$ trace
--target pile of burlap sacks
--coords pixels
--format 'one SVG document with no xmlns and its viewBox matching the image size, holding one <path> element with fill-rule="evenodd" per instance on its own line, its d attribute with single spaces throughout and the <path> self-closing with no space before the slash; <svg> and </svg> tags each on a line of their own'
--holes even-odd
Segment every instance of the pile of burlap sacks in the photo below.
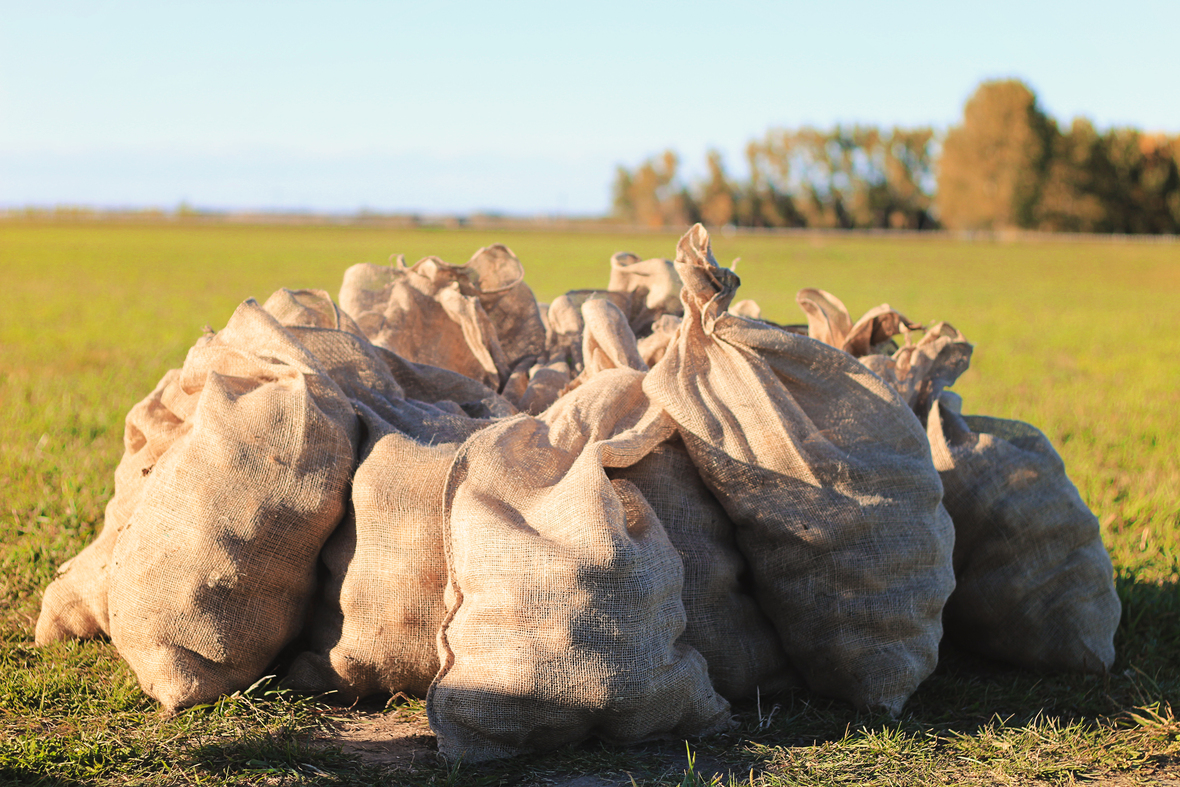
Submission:
<svg viewBox="0 0 1180 787">
<path fill-rule="evenodd" d="M 171 712 L 246 688 L 281 661 L 288 686 L 347 702 L 376 693 L 423 695 L 441 752 L 471 761 L 546 749 L 596 736 L 614 743 L 708 734 L 733 724 L 729 701 L 798 686 L 894 715 L 936 666 L 942 634 L 968 651 L 1035 669 L 1101 672 L 1110 667 L 1120 607 L 1099 529 L 1044 434 L 1022 422 L 962 414 L 959 398 L 945 389 L 968 367 L 972 346 L 948 323 L 920 328 L 884 305 L 853 324 L 841 301 L 819 289 L 799 292 L 807 326 L 780 326 L 761 320 L 752 301 L 731 305 L 739 278 L 715 263 L 703 226 L 682 237 L 674 261 L 614 255 L 608 290 L 572 292 L 538 305 L 513 254 L 503 246 L 484 248 L 462 267 L 429 257 L 413 265 L 357 265 L 346 272 L 337 305 L 324 291 L 279 291 L 263 305 L 248 299 L 220 332 L 205 336 L 126 418 L 125 448 L 101 536 L 62 568 L 44 595 L 36 642 L 108 635 L 149 694 Z"/>
</svg>

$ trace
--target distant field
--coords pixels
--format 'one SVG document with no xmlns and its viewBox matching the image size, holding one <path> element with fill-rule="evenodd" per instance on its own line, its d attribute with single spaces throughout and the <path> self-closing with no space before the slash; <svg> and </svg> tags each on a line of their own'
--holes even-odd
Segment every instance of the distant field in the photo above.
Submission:
<svg viewBox="0 0 1180 787">
<path fill-rule="evenodd" d="M 773 724 L 761 730 L 748 710 L 742 734 L 699 745 L 710 760 L 753 772 L 754 784 L 958 781 L 1064 782 L 1072 775 L 1176 767 L 1180 730 L 1169 709 L 1180 698 L 1180 244 L 965 242 L 945 238 L 715 235 L 713 252 L 724 266 L 739 257 L 740 298 L 754 298 L 772 321 L 803 322 L 793 295 L 807 285 L 832 291 L 858 314 L 885 301 L 919 322 L 950 321 L 977 346 L 971 369 L 956 386 L 967 412 L 1027 420 L 1044 430 L 1061 452 L 1073 479 L 1101 520 L 1125 602 L 1118 661 L 1109 679 L 1030 675 L 954 655 L 914 698 L 901 722 L 869 718 L 802 694 L 788 698 Z M 364 783 L 373 775 L 346 759 L 304 749 L 297 734 L 322 716 L 316 705 L 261 694 L 176 720 L 160 720 L 108 643 L 74 643 L 37 651 L 31 637 L 42 591 L 58 565 L 86 544 L 98 531 L 120 453 L 123 415 L 170 368 L 178 366 L 205 324 L 219 329 L 243 298 L 264 299 L 278 287 L 338 289 L 344 269 L 357 262 L 383 262 L 393 253 L 463 262 L 480 246 L 502 241 L 518 253 L 537 297 L 547 301 L 568 289 L 606 286 L 611 252 L 628 249 L 642 256 L 673 256 L 677 236 L 318 227 L 50 225 L 0 223 L 0 749 L 0 784 L 219 780 Z M 638 783 L 669 778 L 656 755 L 596 746 L 462 773 L 430 766 L 414 778 L 462 784 L 478 777 L 505 784 L 550 778 L 554 772 L 633 773 Z"/>
</svg>

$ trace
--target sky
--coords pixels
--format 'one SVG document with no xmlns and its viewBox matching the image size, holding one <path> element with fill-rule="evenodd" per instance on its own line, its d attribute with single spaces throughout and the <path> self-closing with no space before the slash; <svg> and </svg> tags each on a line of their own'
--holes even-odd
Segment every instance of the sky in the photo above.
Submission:
<svg viewBox="0 0 1180 787">
<path fill-rule="evenodd" d="M 1023 78 L 1059 123 L 1083 114 L 1102 128 L 1124 124 L 1152 131 L 1180 132 L 1180 1 L 1014 2 L 725 2 L 468 2 L 189 0 L 0 0 L 0 208 L 66 205 L 112 208 L 176 207 L 182 202 L 201 209 L 461 213 L 491 211 L 513 215 L 595 215 L 609 210 L 614 172 L 670 147 L 679 153 L 689 175 L 703 171 L 706 150 L 720 149 L 732 174 L 741 176 L 744 145 L 772 128 L 843 123 L 952 127 L 973 90 L 985 79 Z"/>
</svg>

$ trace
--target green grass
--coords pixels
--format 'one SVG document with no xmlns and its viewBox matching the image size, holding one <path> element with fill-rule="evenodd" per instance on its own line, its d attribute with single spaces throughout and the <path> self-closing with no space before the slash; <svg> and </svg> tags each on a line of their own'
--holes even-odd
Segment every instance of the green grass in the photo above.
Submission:
<svg viewBox="0 0 1180 787">
<path fill-rule="evenodd" d="M 672 256 L 677 236 L 314 227 L 60 225 L 0 223 L 0 691 L 0 784 L 373 783 L 379 776 L 403 784 L 539 784 L 582 773 L 644 784 L 706 784 L 718 770 L 723 784 L 1065 783 L 1119 773 L 1147 775 L 1160 768 L 1177 778 L 1180 725 L 1171 714 L 1180 694 L 1180 245 L 1050 242 L 964 242 L 946 238 L 717 235 L 713 248 L 723 265 L 740 256 L 741 298 L 755 298 L 776 322 L 803 322 L 793 294 L 804 286 L 818 286 L 839 295 L 856 315 L 885 301 L 917 321 L 949 320 L 977 345 L 971 369 L 956 386 L 966 411 L 1015 418 L 1039 425 L 1061 451 L 1071 476 L 1101 520 L 1124 606 L 1115 668 L 1106 678 L 1035 675 L 949 651 L 897 721 L 861 715 L 802 692 L 769 702 L 739 708 L 742 727 L 732 734 L 692 743 L 692 767 L 681 742 L 626 749 L 594 743 L 533 758 L 474 767 L 421 763 L 414 773 L 382 774 L 337 751 L 309 745 L 310 736 L 342 712 L 263 686 L 171 719 L 161 718 L 108 642 L 71 642 L 37 650 L 31 640 L 42 591 L 60 564 L 98 532 L 121 448 L 122 417 L 186 351 L 206 324 L 218 328 L 245 297 L 264 299 L 277 287 L 320 287 L 334 294 L 346 266 L 403 252 L 410 261 L 430 253 L 461 263 L 479 246 L 503 241 L 516 251 L 542 301 L 574 288 L 606 286 L 609 254 L 625 248 L 644 256 Z M 421 720 L 420 702 L 390 710 Z"/>
</svg>

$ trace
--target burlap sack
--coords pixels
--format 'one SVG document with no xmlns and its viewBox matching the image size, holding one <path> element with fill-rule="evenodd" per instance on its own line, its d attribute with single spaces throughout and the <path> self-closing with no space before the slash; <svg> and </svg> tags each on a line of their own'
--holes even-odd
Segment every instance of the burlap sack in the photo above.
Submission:
<svg viewBox="0 0 1180 787">
<path fill-rule="evenodd" d="M 556 402 L 571 381 L 570 369 L 566 362 L 558 360 L 544 365 L 536 365 L 530 369 L 528 385 L 520 399 L 519 407 L 522 411 L 535 415 L 539 414 Z"/>
<path fill-rule="evenodd" d="M 570 291 L 555 299 L 546 312 L 546 357 L 551 361 L 564 361 L 573 375 L 579 374 L 584 367 L 582 348 L 585 323 L 581 308 L 588 300 L 607 299 L 625 314 L 630 310 L 630 293 L 587 289 Z"/>
<path fill-rule="evenodd" d="M 156 463 L 175 441 L 190 430 L 192 411 L 197 399 L 177 385 L 180 370 L 170 370 L 151 393 L 132 408 L 125 419 L 124 454 L 115 472 L 115 493 L 106 507 L 103 530 L 95 541 L 59 568 L 58 576 L 46 590 L 37 627 L 37 643 L 41 645 L 67 638 L 86 638 L 109 633 L 107 602 L 108 581 L 107 574 L 116 541 L 138 504 L 141 492 Z M 337 327 L 360 334 L 354 323 L 338 309 L 325 292 L 314 290 L 279 290 L 263 307 L 282 323 Z"/>
<path fill-rule="evenodd" d="M 334 692 L 333 700 L 348 702 L 379 691 L 424 693 L 439 666 L 434 639 L 445 609 L 442 598 L 446 574 L 442 550 L 443 484 L 459 443 L 490 421 L 473 418 L 509 415 L 514 411 L 501 398 L 462 374 L 408 361 L 357 336 L 339 334 L 353 325 L 324 292 L 280 290 L 264 306 L 281 320 L 352 402 L 360 420 L 360 461 L 352 481 L 349 514 L 324 546 L 320 557 L 326 573 L 307 632 L 308 650 L 296 657 L 286 678 L 287 686 L 311 692 Z"/>
<path fill-rule="evenodd" d="M 358 429 L 352 405 L 304 346 L 253 300 L 241 304 L 223 331 L 196 344 L 173 383 L 190 428 L 159 458 L 113 551 L 108 594 L 111 638 L 147 692 L 171 711 L 249 686 L 299 630 L 314 586 L 316 555 L 344 513 L 347 484 L 353 468 Z"/>
<path fill-rule="evenodd" d="M 679 438 L 673 438 L 630 467 L 607 470 L 608 477 L 632 481 L 656 514 L 683 562 L 685 575 L 682 596 L 687 622 L 682 641 L 704 655 L 715 690 L 729 700 L 753 696 L 759 689 L 767 694 L 797 684 L 772 627 L 742 583 L 749 584 L 748 569 L 734 541 L 733 524 L 702 482 Z M 607 369 L 625 368 L 648 371 L 625 315 L 609 300 L 593 299 L 582 304 L 584 370 L 570 386 L 571 390 Z M 664 314 L 658 322 L 680 323 L 678 317 Z"/>
<path fill-rule="evenodd" d="M 46 589 L 36 627 L 35 644 L 40 645 L 71 638 L 89 638 L 109 633 L 108 602 L 108 571 L 116 542 L 138 504 L 143 488 L 155 465 L 174 442 L 189 431 L 187 396 L 177 386 L 178 370 L 169 370 L 151 393 L 131 409 L 125 420 L 124 453 L 115 471 L 115 492 L 105 509 L 103 530 L 93 542 L 59 568 L 55 579 Z"/>
<path fill-rule="evenodd" d="M 388 350 L 371 344 L 348 315 L 341 310 L 323 290 L 284 290 L 274 293 L 264 306 L 316 360 L 325 375 L 338 385 L 349 400 L 366 405 L 396 423 L 406 422 L 417 425 L 415 418 L 433 419 L 437 408 L 443 408 L 454 415 L 475 418 L 505 417 L 517 412 L 510 402 L 481 384 L 462 374 L 426 364 L 413 363 Z M 414 415 L 415 402 L 434 405 Z"/>
<path fill-rule="evenodd" d="M 543 357 L 545 349 L 546 330 L 538 304 L 532 291 L 524 282 L 524 268 L 512 251 L 499 243 L 478 250 L 465 266 L 475 273 L 480 303 L 492 322 L 510 369 L 520 364 L 522 360 Z"/>
<path fill-rule="evenodd" d="M 968 650 L 1030 668 L 1102 673 L 1111 667 L 1115 655 L 1113 640 L 1122 609 L 1113 583 L 1112 563 L 1102 543 L 1098 522 L 1068 478 L 1059 456 L 1043 433 L 1026 423 L 996 418 L 960 415 L 958 397 L 947 391 L 933 405 L 926 424 L 934 459 L 945 486 L 945 504 L 955 524 L 956 541 L 954 555 L 958 585 L 946 608 L 947 637 Z"/>
<path fill-rule="evenodd" d="M 582 372 L 562 391 L 563 395 L 583 384 L 596 374 L 607 369 L 624 368 L 647 371 L 648 367 L 640 355 L 635 336 L 628 323 L 625 314 L 609 300 L 594 298 L 585 301 L 581 306 L 582 318 Z"/>
<path fill-rule="evenodd" d="M 1066 475 L 1060 458 L 1044 435 L 1028 424 L 1001 419 L 959 415 L 959 398 L 947 390 L 969 366 L 973 346 L 948 322 L 933 324 L 919 342 L 907 343 L 891 356 L 867 355 L 860 360 L 893 386 L 926 425 L 933 458 L 944 484 L 944 503 L 955 525 L 954 560 L 957 586 L 946 607 L 944 618 L 949 639 L 969 650 L 1030 668 L 1101 672 L 1114 662 L 1113 638 L 1121 609 L 1113 584 L 1111 562 L 1102 544 L 1097 522 Z"/>
<path fill-rule="evenodd" d="M 545 328 L 531 290 L 523 282 L 523 267 L 506 247 L 494 246 L 480 249 L 466 265 L 454 266 L 430 256 L 408 268 L 399 256 L 391 266 L 359 264 L 346 270 L 340 293 L 340 304 L 373 343 L 412 361 L 425 362 L 466 375 L 499 392 L 514 367 L 526 359 L 535 359 L 544 353 Z"/>
<path fill-rule="evenodd" d="M 509 372 L 508 361 L 501 348 L 493 326 L 478 301 L 469 272 L 464 267 L 450 265 L 435 257 L 428 257 L 407 268 L 399 256 L 393 266 L 379 266 L 367 263 L 353 266 L 346 271 L 340 293 L 340 304 L 355 320 L 372 342 L 412 361 L 423 361 L 464 374 L 497 391 Z"/>
<path fill-rule="evenodd" d="M 447 577 L 442 542 L 444 519 L 444 484 L 461 441 L 491 421 L 465 418 L 417 403 L 391 401 L 386 406 L 399 412 L 401 430 L 363 404 L 357 405 L 362 426 L 361 458 L 353 479 L 349 515 L 324 546 L 320 557 L 327 573 L 309 629 L 309 650 L 299 655 L 289 668 L 286 685 L 308 693 L 335 692 L 330 700 L 345 703 L 379 692 L 424 695 L 440 666 L 435 637 L 446 611 L 442 598 Z"/>
<path fill-rule="evenodd" d="M 607 470 L 611 479 L 625 479 L 635 485 L 663 525 L 684 566 L 683 602 L 687 624 L 681 641 L 697 650 L 706 660 L 711 681 L 717 692 L 731 701 L 758 695 L 765 696 L 800 683 L 798 677 L 788 664 L 774 628 L 755 602 L 749 568 L 736 545 L 733 523 L 705 485 L 678 436 L 658 446 L 650 454 L 630 467 Z"/>
<path fill-rule="evenodd" d="M 647 371 L 648 367 L 640 356 L 636 343 L 636 338 L 623 313 L 608 300 L 592 299 L 582 305 L 582 313 L 584 322 L 583 343 L 584 372 L 591 375 L 606 369 L 625 368 Z"/>
<path fill-rule="evenodd" d="M 761 319 L 761 309 L 757 302 L 751 299 L 745 299 L 732 304 L 729 308 L 729 312 L 736 315 L 753 319 Z"/>
<path fill-rule="evenodd" d="M 661 316 L 667 314 L 678 316 L 682 314 L 680 295 L 682 283 L 672 261 L 659 258 L 640 260 L 635 254 L 620 252 L 612 256 L 608 290 L 617 293 L 626 293 L 628 297 L 624 311 L 630 326 L 636 335 L 645 335 L 650 332 L 652 323 Z"/>
<path fill-rule="evenodd" d="M 662 735 L 703 735 L 729 725 L 729 705 L 712 690 L 704 658 L 680 641 L 686 621 L 681 596 L 684 568 L 655 514 L 631 482 L 608 479 L 603 468 L 633 465 L 671 435 L 672 425 L 643 396 L 641 372 L 607 369 L 546 411 L 543 419 L 523 416 L 503 421 L 472 436 L 460 450 L 447 485 L 448 525 L 444 532 L 452 605 L 438 636 L 442 667 L 427 696 L 427 713 L 442 753 L 471 762 L 560 746 L 594 735 L 617 742 L 637 742 Z"/>
<path fill-rule="evenodd" d="M 726 312 L 739 280 L 714 262 L 705 229 L 698 224 L 680 240 L 676 263 L 683 282 L 685 317 L 678 336 L 646 377 L 644 389 L 675 421 L 696 467 L 737 527 L 737 542 L 750 563 L 761 606 L 776 626 L 788 658 L 815 691 L 895 713 L 936 664 L 943 606 L 954 586 L 951 558 L 953 526 L 939 505 L 942 488 L 920 423 L 892 389 L 847 354 L 822 343 Z"/>
<path fill-rule="evenodd" d="M 264 310 L 271 314 L 281 325 L 288 327 L 309 327 L 344 331 L 360 337 L 365 335 L 354 320 L 335 303 L 326 291 L 317 289 L 306 289 L 292 290 L 283 288 L 272 294 L 263 305 Z"/>
<path fill-rule="evenodd" d="M 796 300 L 808 316 L 808 336 L 843 350 L 858 358 L 871 354 L 891 353 L 897 349 L 892 337 L 902 333 L 920 329 L 920 325 L 910 321 L 886 303 L 871 309 L 853 325 L 848 311 L 841 300 L 827 291 L 807 287 L 797 293 Z"/>
<path fill-rule="evenodd" d="M 570 369 L 567 361 L 535 362 L 531 359 L 525 359 L 514 369 L 502 391 L 502 396 L 519 410 L 534 415 L 538 414 L 551 405 L 558 399 L 571 383 Z"/>
<path fill-rule="evenodd" d="M 860 357 L 861 363 L 871 369 L 894 388 L 924 424 L 931 406 L 946 388 L 953 384 L 969 366 L 973 348 L 961 333 L 948 323 L 940 322 L 932 326 L 918 342 L 910 343 L 908 334 L 906 344 L 891 355 L 867 354 Z"/>
<path fill-rule="evenodd" d="M 734 541 L 733 524 L 702 482 L 680 438 L 673 438 L 630 467 L 607 470 L 608 477 L 628 480 L 636 485 L 659 519 L 682 560 L 685 574 L 682 596 L 687 622 L 682 641 L 704 655 L 715 690 L 729 700 L 753 696 L 759 690 L 767 694 L 797 684 L 773 628 L 743 584 L 749 585 L 748 568 Z M 648 371 L 625 315 L 610 301 L 596 299 L 584 302 L 583 372 L 571 389 L 607 369 L 624 368 Z M 681 318 L 665 314 L 656 322 L 678 325 Z"/>
<path fill-rule="evenodd" d="M 674 315 L 663 315 L 653 322 L 651 333 L 637 341 L 637 346 L 640 355 L 649 368 L 657 363 L 663 356 L 667 348 L 678 332 L 680 324 L 682 318 Z"/>
</svg>

